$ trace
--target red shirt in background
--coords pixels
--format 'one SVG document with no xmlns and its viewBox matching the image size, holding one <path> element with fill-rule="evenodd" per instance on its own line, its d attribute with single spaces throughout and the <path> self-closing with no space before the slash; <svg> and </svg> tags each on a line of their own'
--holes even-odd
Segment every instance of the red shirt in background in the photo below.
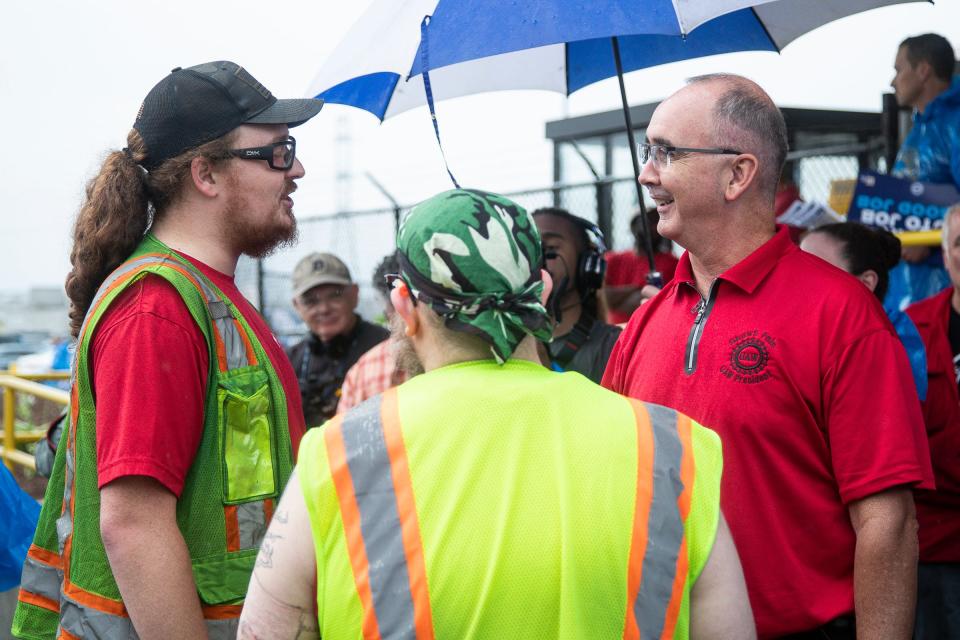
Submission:
<svg viewBox="0 0 960 640">
<path fill-rule="evenodd" d="M 702 299 L 695 287 L 688 254 L 681 258 L 674 280 L 634 314 L 611 355 L 602 385 L 617 392 L 681 411 L 722 436 L 724 454 L 721 503 L 739 552 L 760 637 L 769 637 L 811 630 L 854 609 L 853 584 L 855 537 L 847 509 L 848 503 L 898 485 L 932 488 L 932 473 L 919 405 L 905 352 L 877 300 L 855 278 L 794 246 L 783 226 L 773 238 L 717 279 L 712 304 L 705 305 L 698 348 L 688 353 L 691 333 Z"/>
<path fill-rule="evenodd" d="M 610 286 L 623 286 L 632 285 L 640 288 L 646 284 L 646 276 L 649 271 L 648 262 L 646 255 L 640 256 L 633 249 L 616 252 L 608 252 L 605 256 L 607 263 L 607 267 L 604 284 Z M 663 276 L 664 285 L 672 279 L 679 260 L 673 254 L 665 252 L 654 253 L 654 263 L 657 269 Z M 607 322 L 611 324 L 621 324 L 629 320 L 630 314 L 608 309 Z"/>
<path fill-rule="evenodd" d="M 936 482 L 936 491 L 919 491 L 915 494 L 917 517 L 919 522 L 920 562 L 960 562 L 960 405 L 952 350 L 949 338 L 950 308 L 953 287 L 910 306 L 905 311 L 915 323 L 927 349 L 928 391 L 923 410 Z"/>
<path fill-rule="evenodd" d="M 98 323 L 91 347 L 91 362 L 97 410 L 97 434 L 98 484 L 100 488 L 120 477 L 138 475 L 153 477 L 179 497 L 201 439 L 209 362 L 207 347 L 203 335 L 176 289 L 162 278 L 148 274 L 117 297 Z M 288 426 L 295 456 L 305 429 L 297 378 L 282 348 L 263 319 L 238 290 L 232 277 L 217 271 L 195 259 L 185 256 L 235 304 L 255 333 L 282 383 L 287 404 Z"/>
</svg>

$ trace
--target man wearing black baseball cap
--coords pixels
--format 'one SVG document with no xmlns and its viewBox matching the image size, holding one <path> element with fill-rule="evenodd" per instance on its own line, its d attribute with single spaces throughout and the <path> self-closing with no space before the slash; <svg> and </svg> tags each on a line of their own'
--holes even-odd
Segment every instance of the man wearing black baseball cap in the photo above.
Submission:
<svg viewBox="0 0 960 640">
<path fill-rule="evenodd" d="M 21 638 L 87 637 L 110 638 L 232 638 L 256 553 L 290 471 L 304 426 L 296 375 L 265 322 L 239 291 L 233 279 L 239 255 L 262 256 L 297 237 L 291 196 L 304 173 L 290 129 L 317 115 L 323 103 L 309 99 L 278 100 L 243 68 L 231 62 L 220 61 L 174 70 L 146 95 L 124 149 L 109 153 L 98 175 L 90 181 L 74 229 L 73 268 L 67 279 L 72 334 L 78 338 L 69 425 L 60 444 L 35 539 L 27 558 L 13 632 Z"/>
</svg>

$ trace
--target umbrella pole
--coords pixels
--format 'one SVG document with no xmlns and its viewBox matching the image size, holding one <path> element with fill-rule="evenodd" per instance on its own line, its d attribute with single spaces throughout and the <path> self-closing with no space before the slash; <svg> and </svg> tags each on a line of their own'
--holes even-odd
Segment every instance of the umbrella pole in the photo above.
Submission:
<svg viewBox="0 0 960 640">
<path fill-rule="evenodd" d="M 643 198 L 642 188 L 639 181 L 640 168 L 637 154 L 637 150 L 624 81 L 618 40 L 615 36 L 611 38 L 613 53 L 619 85 L 631 159 L 635 175 L 634 185 L 637 191 L 638 201 L 644 236 L 644 249 L 647 256 L 649 269 L 646 279 L 648 284 L 661 288 L 663 284 L 662 274 L 655 269 L 654 252 L 650 227 L 646 209 Z"/>
</svg>

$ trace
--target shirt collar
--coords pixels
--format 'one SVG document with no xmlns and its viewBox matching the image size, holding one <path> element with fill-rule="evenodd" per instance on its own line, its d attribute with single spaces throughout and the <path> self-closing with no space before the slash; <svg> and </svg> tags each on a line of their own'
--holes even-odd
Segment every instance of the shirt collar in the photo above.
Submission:
<svg viewBox="0 0 960 640">
<path fill-rule="evenodd" d="M 752 293 L 772 269 L 782 256 L 790 252 L 799 250 L 790 238 L 789 229 L 784 225 L 777 225 L 777 231 L 773 237 L 745 258 L 722 273 L 718 278 L 729 282 L 747 293 Z M 688 252 L 684 252 L 675 271 L 674 281 L 694 283 L 695 281 Z"/>
</svg>

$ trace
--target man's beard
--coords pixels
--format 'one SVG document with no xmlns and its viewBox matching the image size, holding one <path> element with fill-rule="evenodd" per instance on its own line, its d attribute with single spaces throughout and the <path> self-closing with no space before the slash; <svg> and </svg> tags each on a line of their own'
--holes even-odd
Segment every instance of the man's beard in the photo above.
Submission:
<svg viewBox="0 0 960 640">
<path fill-rule="evenodd" d="M 390 349 L 394 355 L 395 367 L 411 377 L 424 373 L 424 367 L 416 353 L 411 340 L 405 333 L 406 326 L 399 314 L 393 313 L 390 319 Z"/>
<path fill-rule="evenodd" d="M 238 181 L 231 190 L 231 195 L 227 203 L 225 212 L 228 222 L 227 231 L 231 245 L 245 255 L 255 258 L 265 258 L 280 249 L 295 246 L 300 235 L 292 212 L 282 208 L 278 200 L 276 207 L 281 208 L 282 213 L 288 220 L 288 224 L 281 224 L 275 220 L 276 211 L 271 211 L 269 221 L 258 220 L 255 213 L 251 211 L 250 200 L 242 195 Z"/>
</svg>

